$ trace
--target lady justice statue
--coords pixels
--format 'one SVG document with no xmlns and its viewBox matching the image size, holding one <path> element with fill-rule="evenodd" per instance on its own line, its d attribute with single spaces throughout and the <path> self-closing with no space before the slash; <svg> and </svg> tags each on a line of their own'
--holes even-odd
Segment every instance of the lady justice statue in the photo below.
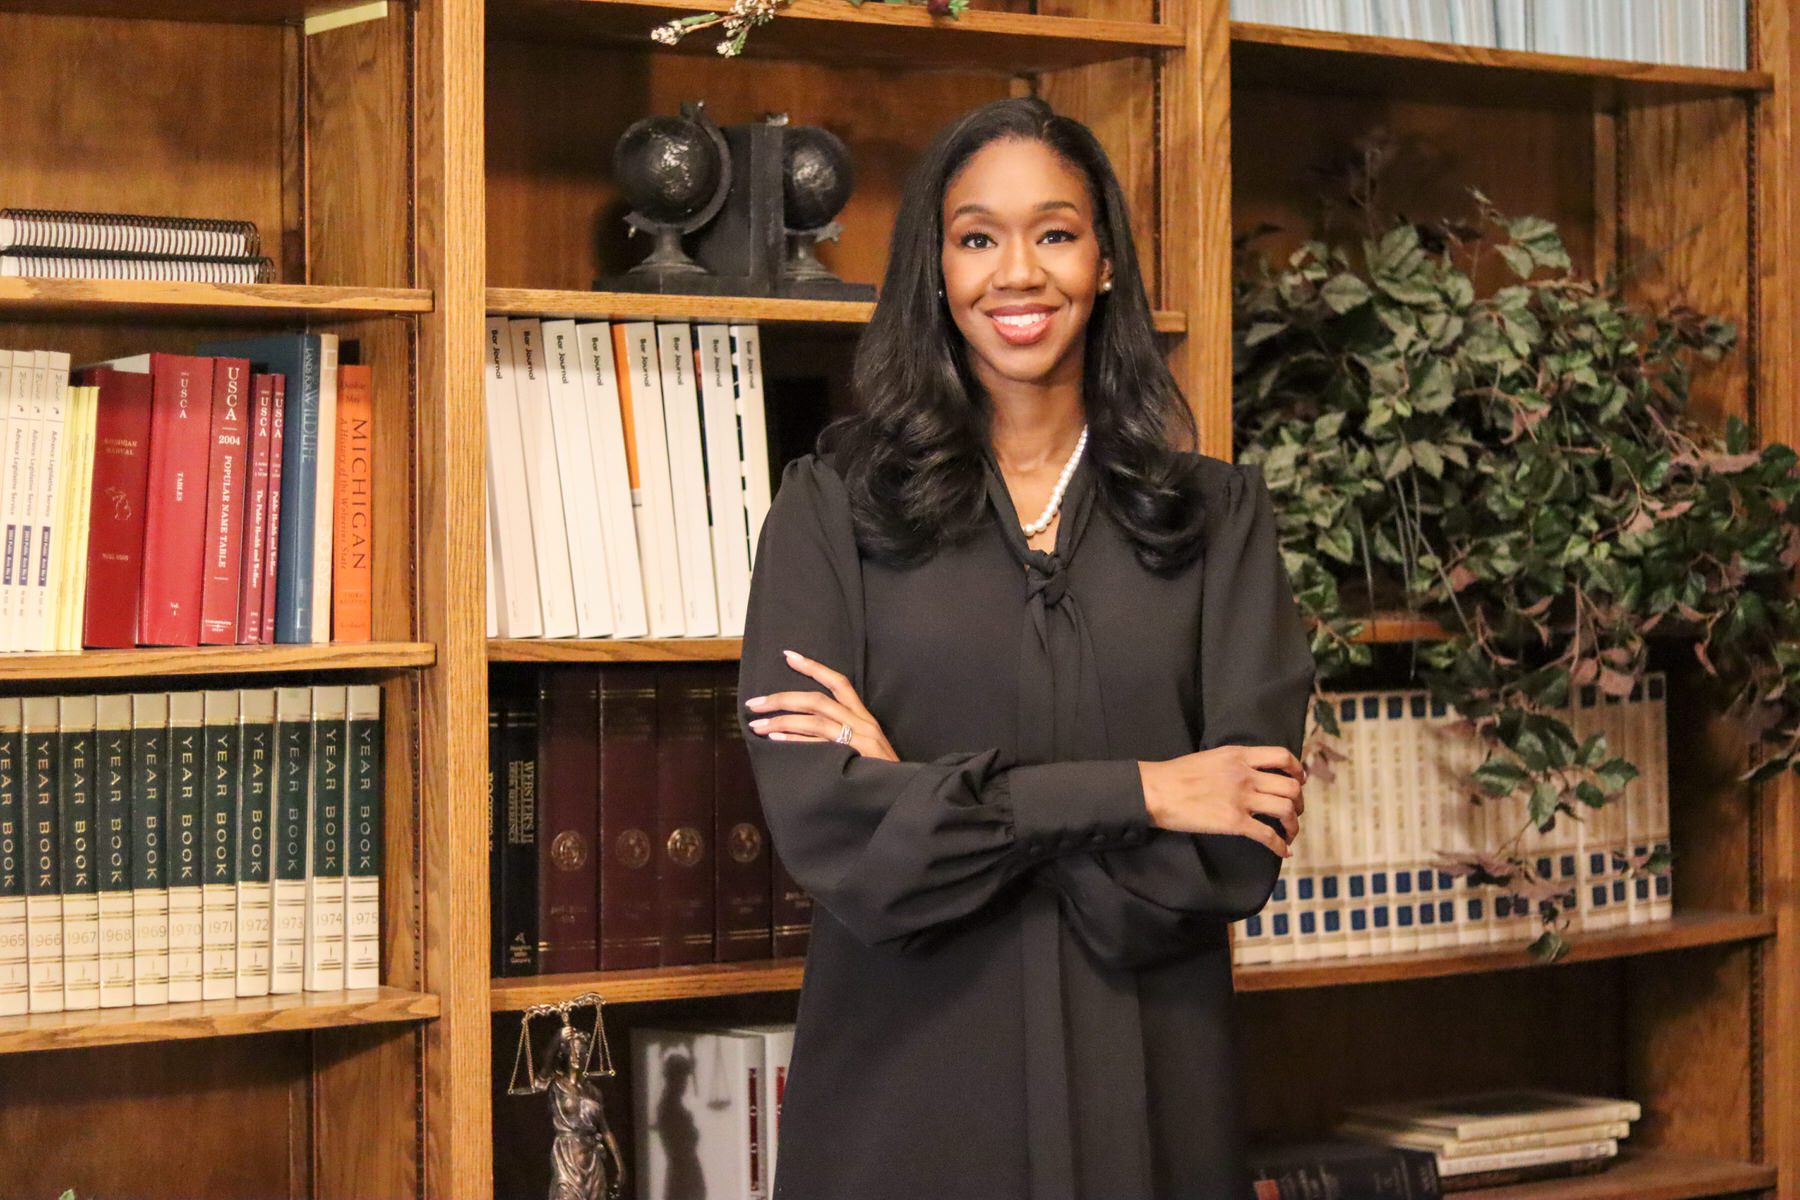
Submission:
<svg viewBox="0 0 1800 1200">
<path fill-rule="evenodd" d="M 558 1004 L 532 1006 L 523 1013 L 520 1044 L 509 1095 L 549 1093 L 553 1130 L 551 1183 L 548 1200 L 623 1200 L 626 1168 L 615 1137 L 609 1128 L 597 1079 L 615 1075 L 603 1025 L 603 1000 L 592 992 Z M 562 1020 L 550 1049 L 543 1077 L 537 1074 L 531 1058 L 530 1025 L 533 1016 L 557 1014 Z M 594 1007 L 594 1032 L 591 1036 L 570 1018 L 574 1008 Z M 527 1086 L 517 1086 L 521 1061 L 526 1068 Z"/>
</svg>

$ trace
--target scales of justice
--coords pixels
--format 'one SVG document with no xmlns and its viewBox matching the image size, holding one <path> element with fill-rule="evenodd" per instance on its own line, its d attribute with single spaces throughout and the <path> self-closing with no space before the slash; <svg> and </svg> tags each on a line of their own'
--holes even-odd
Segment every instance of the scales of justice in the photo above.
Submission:
<svg viewBox="0 0 1800 1200">
<path fill-rule="evenodd" d="M 614 1077 L 616 1071 L 605 1036 L 602 997 L 590 991 L 558 1003 L 529 1006 L 522 1014 L 519 1042 L 508 1090 L 509 1095 L 548 1094 L 554 1132 L 549 1200 L 623 1200 L 626 1179 L 625 1166 L 616 1140 L 609 1127 L 597 1079 Z M 534 1060 L 531 1028 L 534 1017 L 555 1016 L 561 1020 L 544 1061 L 544 1074 L 540 1075 Z M 577 1010 L 593 1009 L 592 1031 L 583 1028 L 573 1019 Z M 521 1067 L 526 1081 L 520 1084 Z"/>
</svg>

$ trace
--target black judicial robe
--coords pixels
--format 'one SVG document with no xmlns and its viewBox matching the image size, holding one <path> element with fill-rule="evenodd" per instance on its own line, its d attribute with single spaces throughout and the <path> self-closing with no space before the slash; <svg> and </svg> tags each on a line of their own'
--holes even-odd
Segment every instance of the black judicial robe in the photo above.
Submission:
<svg viewBox="0 0 1800 1200">
<path fill-rule="evenodd" d="M 902 760 L 876 761 L 830 742 L 775 742 L 744 729 L 775 849 L 816 904 L 779 1139 L 775 1200 L 1240 1200 L 1248 1196 L 1227 925 L 1263 908 L 1282 859 L 1246 836 L 1180 834 L 1150 825 L 1136 763 L 1229 744 L 1301 746 L 1315 664 L 1278 553 L 1271 497 L 1258 468 L 1193 454 L 1208 508 L 1205 554 L 1183 573 L 1164 579 L 1145 570 L 1099 500 L 1089 461 L 1081 460 L 1066 494 L 1053 553 L 1029 549 L 992 454 L 987 455 L 988 521 L 976 535 L 909 569 L 889 568 L 858 554 L 843 480 L 826 459 L 810 454 L 789 464 L 760 535 L 740 665 L 740 697 L 820 687 L 785 664 L 787 648 L 846 673 Z"/>
</svg>

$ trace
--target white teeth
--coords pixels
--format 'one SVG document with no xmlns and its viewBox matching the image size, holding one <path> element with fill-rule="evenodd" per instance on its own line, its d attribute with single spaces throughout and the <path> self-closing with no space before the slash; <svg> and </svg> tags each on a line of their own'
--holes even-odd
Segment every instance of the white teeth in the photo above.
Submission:
<svg viewBox="0 0 1800 1200">
<path fill-rule="evenodd" d="M 1025 328 L 1039 324 L 1047 320 L 1050 315 L 1046 312 L 1028 314 L 1016 314 L 996 315 L 993 319 L 1010 327 Z"/>
</svg>

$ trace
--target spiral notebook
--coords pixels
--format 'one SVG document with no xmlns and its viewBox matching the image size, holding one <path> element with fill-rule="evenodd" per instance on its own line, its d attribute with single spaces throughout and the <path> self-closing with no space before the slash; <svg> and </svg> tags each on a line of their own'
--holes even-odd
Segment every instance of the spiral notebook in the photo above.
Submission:
<svg viewBox="0 0 1800 1200">
<path fill-rule="evenodd" d="M 98 256 L 110 259 L 255 259 L 261 248 L 257 228 L 252 222 L 130 214 L 11 208 L 0 210 L 0 252 L 52 252 L 64 258 Z"/>
</svg>

